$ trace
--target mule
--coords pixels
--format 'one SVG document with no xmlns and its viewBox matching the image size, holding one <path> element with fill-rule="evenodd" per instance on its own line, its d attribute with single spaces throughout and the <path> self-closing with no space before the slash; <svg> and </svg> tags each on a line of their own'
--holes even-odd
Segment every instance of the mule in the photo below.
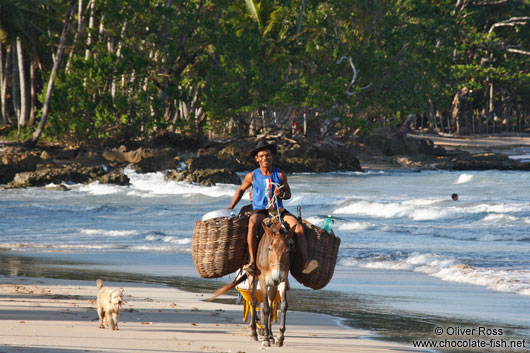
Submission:
<svg viewBox="0 0 530 353">
<path fill-rule="evenodd" d="M 290 289 L 288 280 L 288 276 L 290 268 L 290 253 L 291 251 L 289 243 L 295 231 L 294 227 L 286 231 L 278 220 L 272 219 L 269 226 L 263 225 L 264 233 L 261 238 L 258 245 L 256 261 L 257 267 L 259 271 L 259 275 L 250 275 L 246 273 L 234 280 L 233 282 L 223 286 L 216 291 L 213 296 L 208 299 L 210 301 L 248 279 L 251 296 L 251 336 L 254 341 L 258 341 L 257 326 L 257 283 L 260 282 L 260 289 L 262 293 L 262 302 L 260 305 L 260 323 L 263 327 L 263 346 L 270 346 L 271 341 L 279 347 L 283 346 L 286 321 L 286 314 L 288 309 L 287 292 Z M 280 333 L 276 343 L 272 333 L 272 319 L 273 317 L 272 304 L 278 290 L 281 296 L 280 307 L 281 312 Z"/>
<path fill-rule="evenodd" d="M 281 224 L 277 221 L 273 220 L 271 227 L 263 226 L 265 231 L 259 243 L 257 252 L 256 263 L 260 274 L 256 276 L 249 276 L 252 309 L 251 330 L 251 336 L 254 340 L 258 339 L 256 330 L 257 322 L 256 309 L 258 304 L 257 295 L 257 282 L 259 282 L 263 300 L 260 306 L 261 324 L 263 325 L 264 335 L 263 343 L 266 347 L 275 342 L 272 332 L 272 321 L 273 316 L 272 305 L 277 292 L 279 291 L 281 299 L 280 304 L 281 315 L 280 328 L 280 334 L 275 344 L 279 347 L 283 346 L 286 321 L 286 315 L 288 307 L 287 292 L 289 288 L 288 276 L 290 267 L 290 250 L 289 241 L 295 232 L 293 227 L 284 235 Z"/>
</svg>

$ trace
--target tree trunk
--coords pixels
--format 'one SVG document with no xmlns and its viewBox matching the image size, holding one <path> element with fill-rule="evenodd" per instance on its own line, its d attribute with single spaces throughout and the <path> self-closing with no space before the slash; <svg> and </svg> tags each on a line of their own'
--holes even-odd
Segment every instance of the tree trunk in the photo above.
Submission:
<svg viewBox="0 0 530 353">
<path fill-rule="evenodd" d="M 438 130 L 436 122 L 436 119 L 434 106 L 432 102 L 433 101 L 429 99 L 429 114 L 428 118 L 430 127 L 429 128 L 434 131 L 436 131 Z"/>
<path fill-rule="evenodd" d="M 36 76 L 35 67 L 35 60 L 31 60 L 30 65 L 30 112 L 29 117 L 28 126 L 30 129 L 33 127 L 35 120 L 35 114 L 37 94 Z"/>
<path fill-rule="evenodd" d="M 34 146 L 38 141 L 41 135 L 47 120 L 55 76 L 59 68 L 64 51 L 65 44 L 66 40 L 66 35 L 68 31 L 72 16 L 75 6 L 76 0 L 71 0 L 70 5 L 63 28 L 57 53 L 56 60 L 53 66 L 50 76 L 49 80 L 44 104 L 41 119 L 39 125 L 37 129 L 33 134 L 31 138 L 26 141 L 26 145 L 30 146 Z"/>
<path fill-rule="evenodd" d="M 73 41 L 72 48 L 75 48 L 78 38 L 81 33 L 84 19 L 83 14 L 83 0 L 78 0 L 78 24 L 77 29 L 75 33 Z M 66 64 L 65 69 L 67 73 L 70 71 L 70 63 L 72 58 L 74 54 L 74 50 L 71 50 Z"/>
<path fill-rule="evenodd" d="M 450 111 L 449 118 L 450 116 L 450 123 L 448 123 L 449 127 L 449 131 L 452 132 L 456 133 L 456 135 L 460 135 L 459 134 L 458 128 L 459 126 L 458 122 L 461 114 L 461 99 L 459 93 L 455 93 L 451 106 Z"/>
<path fill-rule="evenodd" d="M 28 96 L 26 86 L 26 76 L 24 62 L 24 56 L 23 54 L 22 43 L 19 36 L 16 39 L 17 53 L 19 77 L 20 97 L 20 113 L 18 121 L 19 132 L 20 134 L 20 128 L 25 127 L 26 125 L 28 113 Z"/>
<path fill-rule="evenodd" d="M 5 81 L 7 81 L 7 76 L 4 70 L 3 47 L 1 40 L 0 42 L 0 116 L 1 114 L 3 124 L 6 125 L 8 124 L 7 115 L 7 110 L 6 101 L 7 95 L 5 91 L 4 92 L 4 87 L 6 87 Z M 6 61 L 6 67 L 7 65 L 7 59 Z"/>
<path fill-rule="evenodd" d="M 298 21 L 297 24 L 296 35 L 300 34 L 302 22 L 303 18 L 303 15 L 305 11 L 307 0 L 303 0 L 299 13 Z M 296 43 L 299 41 L 297 40 L 294 42 Z"/>
<path fill-rule="evenodd" d="M 16 46 L 10 45 L 12 61 L 12 74 L 11 76 L 12 84 L 11 88 L 13 108 L 18 125 L 19 125 L 20 109 L 20 86 L 19 81 L 18 64 L 17 51 Z"/>
<path fill-rule="evenodd" d="M 9 47 L 9 48 L 6 52 L 6 60 L 4 75 L 4 79 L 2 83 L 1 91 L 2 99 L 2 105 L 3 103 L 2 109 L 5 109 L 5 117 L 8 123 L 9 124 L 13 123 L 12 122 L 10 118 L 10 114 L 8 109 L 7 98 L 7 88 L 9 76 L 9 73 L 11 69 L 12 62 L 11 47 Z"/>
<path fill-rule="evenodd" d="M 123 39 L 125 36 L 125 34 L 127 26 L 127 20 L 125 20 L 122 26 L 120 39 L 119 37 L 118 42 L 116 53 L 116 56 L 119 60 L 121 56 L 121 52 L 123 44 Z M 114 76 L 112 79 L 111 88 L 111 95 L 113 99 L 115 98 L 117 90 L 117 83 L 118 77 Z"/>
<path fill-rule="evenodd" d="M 87 34 L 87 38 L 85 54 L 85 60 L 88 60 L 91 55 L 92 36 L 93 34 L 92 32 L 95 26 L 94 13 L 95 0 L 90 0 L 90 1 L 87 7 L 90 9 L 89 21 Z"/>
<path fill-rule="evenodd" d="M 495 116 L 494 112 L 493 95 L 493 84 L 494 83 L 490 82 L 489 87 L 489 93 L 488 112 L 488 116 L 491 116 L 492 126 L 492 133 L 495 133 Z"/>
</svg>

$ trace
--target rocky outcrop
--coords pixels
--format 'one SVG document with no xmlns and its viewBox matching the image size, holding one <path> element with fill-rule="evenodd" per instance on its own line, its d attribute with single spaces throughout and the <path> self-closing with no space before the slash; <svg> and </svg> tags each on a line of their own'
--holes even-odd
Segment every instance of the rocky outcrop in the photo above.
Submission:
<svg viewBox="0 0 530 353">
<path fill-rule="evenodd" d="M 165 179 L 168 180 L 179 181 L 191 183 L 195 183 L 206 186 L 216 185 L 217 183 L 241 185 L 241 180 L 235 172 L 227 169 L 198 169 L 194 170 L 175 171 L 175 170 L 166 172 Z"/>
<path fill-rule="evenodd" d="M 129 179 L 123 172 L 124 168 L 129 165 L 139 172 L 154 172 L 162 170 L 174 169 L 180 161 L 179 152 L 172 147 L 148 148 L 141 146 L 133 149 L 129 149 L 123 145 L 117 148 L 92 148 L 82 147 L 75 149 L 68 149 L 55 146 L 47 146 L 43 149 L 28 150 L 21 146 L 15 144 L 0 149 L 0 184 L 6 184 L 9 188 L 47 185 L 53 183 L 58 184 L 66 182 L 79 183 L 86 183 L 97 181 L 104 183 L 123 185 L 129 185 Z"/>
<path fill-rule="evenodd" d="M 240 184 L 242 179 L 235 173 L 249 171 L 257 168 L 257 163 L 249 154 L 256 144 L 255 138 L 211 141 L 196 139 L 187 140 L 174 134 L 165 134 L 148 141 L 129 141 L 114 148 L 109 140 L 97 146 L 85 146 L 77 148 L 66 148 L 59 146 L 45 146 L 41 149 L 28 150 L 17 144 L 0 144 L 0 184 L 10 187 L 44 186 L 49 184 L 98 182 L 126 185 L 130 182 L 122 170 L 129 165 L 139 173 L 162 171 L 167 171 L 166 179 L 209 185 L 214 185 L 219 183 Z M 506 170 L 530 170 L 530 163 L 513 161 L 501 153 L 472 153 L 435 147 L 431 140 L 412 138 L 397 130 L 381 129 L 370 136 L 356 137 L 339 141 L 328 138 L 321 140 L 296 140 L 279 137 L 271 137 L 266 139 L 277 144 L 278 152 L 272 163 L 287 173 L 346 171 L 363 171 L 358 157 L 386 168 L 390 166 L 396 168 L 467 170 L 501 169 Z"/>
<path fill-rule="evenodd" d="M 38 187 L 45 186 L 49 184 L 76 183 L 85 183 L 90 181 L 99 180 L 103 183 L 107 183 L 123 185 L 126 185 L 130 182 L 123 172 L 115 171 L 108 174 L 103 166 L 89 167 L 82 167 L 78 164 L 64 166 L 40 166 L 34 171 L 28 171 L 17 173 L 12 181 L 8 183 L 8 188 L 33 187 Z"/>
<path fill-rule="evenodd" d="M 245 170 L 245 165 L 238 160 L 235 156 L 222 150 L 220 151 L 215 148 L 209 148 L 207 149 L 199 149 L 197 153 L 196 157 L 189 159 L 187 163 L 187 168 L 190 170 L 213 169 L 227 169 L 233 171 L 241 171 Z"/>
<path fill-rule="evenodd" d="M 359 161 L 350 147 L 346 145 L 340 146 L 334 146 L 327 144 L 322 143 L 313 145 L 307 144 L 297 144 L 290 146 L 280 146 L 278 156 L 276 163 L 281 169 L 289 173 L 300 172 L 320 172 L 343 171 L 361 171 L 362 169 Z"/>
<path fill-rule="evenodd" d="M 118 148 L 103 151 L 102 156 L 104 158 L 108 161 L 120 163 L 128 165 L 128 164 L 132 164 L 134 169 L 142 173 L 154 172 L 162 170 L 175 169 L 176 163 L 175 157 L 178 153 L 173 149 L 169 148 L 155 149 L 148 149 L 141 147 L 137 149 L 128 151 L 126 147 L 122 145 Z"/>
<path fill-rule="evenodd" d="M 513 161 L 506 155 L 502 153 L 477 153 L 473 154 L 465 151 L 458 151 L 454 152 L 448 152 L 445 159 L 440 162 L 434 164 L 436 168 L 440 169 L 457 170 L 489 170 L 493 169 L 498 170 L 530 170 L 530 163 L 525 163 Z"/>
<path fill-rule="evenodd" d="M 360 138 L 356 151 L 358 155 L 362 155 L 364 160 L 383 160 L 389 165 L 406 168 L 425 169 L 466 170 L 530 170 L 530 163 L 513 161 L 504 153 L 472 153 L 460 150 L 447 150 L 439 146 L 435 147 L 432 141 L 428 139 L 421 139 L 408 137 L 400 132 L 387 129 L 381 129 L 371 136 Z"/>
</svg>

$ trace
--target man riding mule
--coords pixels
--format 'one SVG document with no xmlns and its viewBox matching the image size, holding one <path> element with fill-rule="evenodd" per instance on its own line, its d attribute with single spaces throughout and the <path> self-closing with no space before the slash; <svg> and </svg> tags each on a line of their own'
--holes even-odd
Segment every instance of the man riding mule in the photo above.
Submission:
<svg viewBox="0 0 530 353">
<path fill-rule="evenodd" d="M 242 184 L 236 191 L 230 204 L 229 209 L 233 209 L 241 199 L 247 189 L 252 188 L 252 205 L 253 209 L 249 221 L 247 238 L 250 260 L 243 268 L 248 274 L 256 274 L 260 271 L 256 266 L 256 256 L 258 244 L 257 232 L 263 220 L 270 215 L 279 217 L 283 223 L 287 223 L 290 229 L 294 229 L 297 246 L 303 265 L 303 273 L 307 274 L 318 268 L 318 262 L 315 260 L 308 261 L 307 256 L 307 245 L 302 225 L 298 221 L 295 217 L 283 208 L 282 200 L 287 200 L 291 198 L 291 191 L 288 183 L 286 174 L 278 168 L 272 167 L 272 160 L 277 152 L 277 146 L 263 141 L 259 141 L 255 149 L 251 151 L 251 155 L 259 165 L 259 167 L 246 175 Z"/>
</svg>

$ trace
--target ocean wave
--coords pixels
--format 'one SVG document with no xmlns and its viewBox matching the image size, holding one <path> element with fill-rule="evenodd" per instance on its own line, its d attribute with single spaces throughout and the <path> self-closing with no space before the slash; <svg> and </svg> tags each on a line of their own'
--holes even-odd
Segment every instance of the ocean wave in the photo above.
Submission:
<svg viewBox="0 0 530 353">
<path fill-rule="evenodd" d="M 130 250 L 140 251 L 153 252 L 164 252 L 185 253 L 191 253 L 192 251 L 191 247 L 179 247 L 164 245 L 135 245 L 130 247 Z"/>
<path fill-rule="evenodd" d="M 456 184 L 462 184 L 467 183 L 473 179 L 474 177 L 474 175 L 468 174 L 461 174 L 458 179 L 455 183 Z"/>
<path fill-rule="evenodd" d="M 97 196 L 108 195 L 123 193 L 126 187 L 110 184 L 102 184 L 97 181 L 86 185 L 83 185 L 78 188 L 74 189 L 78 192 L 84 192 L 88 194 Z"/>
<path fill-rule="evenodd" d="M 387 203 L 373 202 L 361 200 L 350 203 L 334 210 L 333 213 L 338 214 L 346 214 L 366 216 L 378 218 L 407 218 L 418 221 L 442 219 L 459 212 L 452 208 L 430 207 L 425 207 L 425 205 L 430 205 L 438 201 L 432 200 L 419 200 L 419 202 L 408 201 L 404 202 L 397 202 Z"/>
<path fill-rule="evenodd" d="M 357 267 L 375 269 L 400 270 L 410 271 L 424 273 L 448 282 L 456 282 L 476 285 L 486 287 L 496 291 L 513 293 L 523 295 L 530 295 L 530 270 L 520 270 L 474 267 L 461 262 L 454 258 L 442 255 L 429 253 L 413 253 L 405 257 L 398 257 L 396 258 L 379 256 L 361 259 L 349 257 L 342 258 L 339 262 L 339 265 L 350 267 Z"/>
<path fill-rule="evenodd" d="M 377 225 L 367 222 L 341 222 L 340 224 L 336 225 L 334 225 L 335 228 L 341 231 L 356 231 L 369 230 L 377 228 Z"/>
<path fill-rule="evenodd" d="M 497 204 L 492 204 L 482 203 L 471 207 L 467 207 L 462 209 L 462 211 L 470 213 L 483 213 L 481 212 L 488 213 L 516 213 L 522 211 L 522 207 L 514 205 L 507 205 L 503 203 Z"/>
<path fill-rule="evenodd" d="M 0 248 L 8 248 L 13 250 L 28 249 L 40 249 L 59 250 L 63 250 L 67 251 L 72 250 L 96 250 L 113 249 L 118 248 L 114 245 L 106 244 L 108 245 L 96 244 L 53 244 L 39 243 L 41 244 L 33 243 L 0 243 Z"/>
<path fill-rule="evenodd" d="M 130 179 L 130 186 L 129 195 L 151 197 L 154 195 L 188 195 L 199 194 L 211 197 L 220 197 L 233 196 L 238 186 L 230 184 L 220 184 L 213 186 L 204 186 L 182 182 L 171 181 L 165 180 L 163 172 L 145 173 L 138 173 L 130 168 L 126 168 L 124 172 Z"/>
<path fill-rule="evenodd" d="M 300 205 L 301 206 L 310 206 L 317 205 L 322 207 L 326 207 L 328 205 L 336 205 L 337 203 L 342 201 L 342 197 L 329 195 L 325 195 L 305 192 L 298 192 L 294 189 L 293 192 L 294 196 L 290 199 L 282 202 L 286 208 L 290 209 L 295 208 Z"/>
<path fill-rule="evenodd" d="M 146 241 L 162 242 L 167 243 L 171 243 L 181 245 L 187 245 L 192 243 L 192 239 L 190 238 L 181 238 L 172 236 L 164 235 L 147 235 L 145 238 Z"/>
<path fill-rule="evenodd" d="M 139 251 L 156 252 L 167 252 L 190 253 L 192 250 L 190 246 L 178 246 L 180 245 L 190 245 L 191 239 L 188 243 L 184 238 L 181 244 L 177 241 L 171 241 L 163 242 L 160 244 L 148 244 L 126 245 L 108 244 L 104 245 L 100 244 L 52 244 L 18 243 L 0 243 L 0 248 L 23 252 L 27 251 L 36 250 L 47 252 L 51 252 L 92 251 L 98 252 L 121 251 L 128 251 L 135 250 Z"/>
<path fill-rule="evenodd" d="M 469 220 L 470 215 L 476 215 L 485 222 L 500 223 L 504 222 L 506 223 L 518 220 L 514 214 L 526 211 L 520 204 L 497 204 L 481 203 L 473 205 L 462 203 L 447 202 L 447 200 L 437 199 L 413 199 L 400 202 L 376 202 L 365 200 L 343 201 L 333 210 L 332 214 L 338 214 L 353 215 L 385 219 L 394 218 L 407 218 L 416 221 L 440 220 L 450 218 L 455 219 L 465 219 Z"/>
<path fill-rule="evenodd" d="M 125 237 L 129 236 L 138 235 L 139 233 L 138 231 L 132 230 L 114 230 L 94 229 L 82 229 L 81 232 L 83 234 L 97 236 L 121 237 Z"/>
<path fill-rule="evenodd" d="M 519 220 L 519 218 L 511 215 L 505 214 L 498 214 L 492 213 L 494 214 L 489 214 L 485 216 L 482 220 L 484 222 L 495 224 L 513 223 L 514 222 L 518 220 Z"/>
</svg>

